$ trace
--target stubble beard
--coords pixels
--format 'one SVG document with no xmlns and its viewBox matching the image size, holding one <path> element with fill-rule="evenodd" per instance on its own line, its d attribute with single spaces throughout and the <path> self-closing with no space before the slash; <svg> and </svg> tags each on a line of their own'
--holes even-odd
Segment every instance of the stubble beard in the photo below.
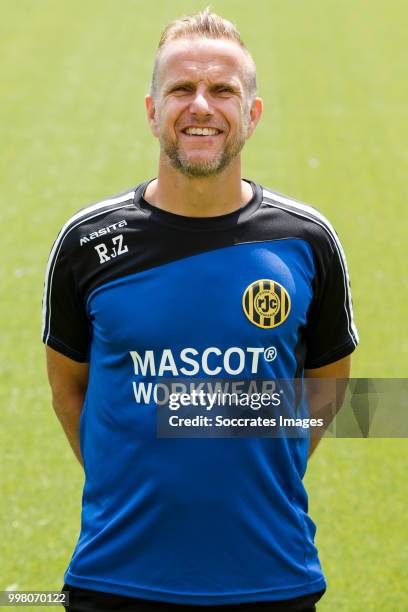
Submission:
<svg viewBox="0 0 408 612">
<path fill-rule="evenodd" d="M 173 168 L 179 171 L 189 178 L 206 178 L 220 174 L 240 153 L 245 143 L 244 129 L 239 132 L 234 139 L 226 143 L 221 152 L 214 159 L 191 160 L 184 156 L 177 141 L 167 138 L 163 133 L 160 139 L 161 147 Z"/>
</svg>

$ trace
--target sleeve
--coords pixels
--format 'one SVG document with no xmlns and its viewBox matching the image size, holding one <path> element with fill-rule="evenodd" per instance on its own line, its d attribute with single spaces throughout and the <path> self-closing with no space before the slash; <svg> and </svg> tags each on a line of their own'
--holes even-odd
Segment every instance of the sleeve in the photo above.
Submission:
<svg viewBox="0 0 408 612">
<path fill-rule="evenodd" d="M 80 362 L 88 361 L 90 333 L 90 322 L 87 316 L 83 302 L 80 296 L 64 241 L 64 236 L 59 236 L 53 246 L 49 258 L 45 278 L 43 300 L 43 317 L 42 338 L 44 343 L 57 351 L 74 360 Z"/>
<path fill-rule="evenodd" d="M 305 332 L 306 342 L 306 353 L 305 368 L 318 368 L 338 360 L 353 352 L 358 343 L 358 334 L 354 323 L 349 276 L 344 252 L 338 238 L 334 235 L 325 256 L 321 254 L 317 259 L 317 271 L 314 290 L 314 296 L 308 314 L 308 319 Z"/>
</svg>

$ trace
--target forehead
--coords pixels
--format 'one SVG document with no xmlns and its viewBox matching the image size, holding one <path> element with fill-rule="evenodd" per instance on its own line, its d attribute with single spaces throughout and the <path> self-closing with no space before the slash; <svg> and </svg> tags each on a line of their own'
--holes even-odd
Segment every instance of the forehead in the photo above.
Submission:
<svg viewBox="0 0 408 612">
<path fill-rule="evenodd" d="M 171 80 L 184 78 L 198 81 L 202 79 L 215 80 L 219 79 L 226 80 L 243 81 L 248 58 L 238 44 L 233 41 L 221 39 L 217 40 L 193 37 L 171 41 L 164 46 L 160 56 L 158 70 L 159 81 L 163 84 Z"/>
</svg>

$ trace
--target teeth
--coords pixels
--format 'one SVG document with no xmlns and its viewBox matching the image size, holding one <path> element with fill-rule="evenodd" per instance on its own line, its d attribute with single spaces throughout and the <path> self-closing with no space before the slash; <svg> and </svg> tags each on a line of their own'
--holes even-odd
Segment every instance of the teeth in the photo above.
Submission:
<svg viewBox="0 0 408 612">
<path fill-rule="evenodd" d="M 193 127 L 191 128 L 186 128 L 185 132 L 190 135 L 199 135 L 206 136 L 217 135 L 220 131 L 214 128 L 203 128 Z"/>
</svg>

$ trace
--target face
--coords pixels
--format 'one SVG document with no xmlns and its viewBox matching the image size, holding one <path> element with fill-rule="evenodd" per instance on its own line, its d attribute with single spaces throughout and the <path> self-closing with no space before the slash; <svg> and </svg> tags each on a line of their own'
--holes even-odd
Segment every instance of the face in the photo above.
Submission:
<svg viewBox="0 0 408 612">
<path fill-rule="evenodd" d="M 159 62 L 157 91 L 154 99 L 150 96 L 146 97 L 147 112 L 153 134 L 159 138 L 162 154 L 175 169 L 190 177 L 208 177 L 220 173 L 237 158 L 246 140 L 252 133 L 261 114 L 262 104 L 258 97 L 249 105 L 245 84 L 245 71 L 248 60 L 241 48 L 234 41 L 193 38 L 173 41 L 164 46 Z"/>
</svg>

